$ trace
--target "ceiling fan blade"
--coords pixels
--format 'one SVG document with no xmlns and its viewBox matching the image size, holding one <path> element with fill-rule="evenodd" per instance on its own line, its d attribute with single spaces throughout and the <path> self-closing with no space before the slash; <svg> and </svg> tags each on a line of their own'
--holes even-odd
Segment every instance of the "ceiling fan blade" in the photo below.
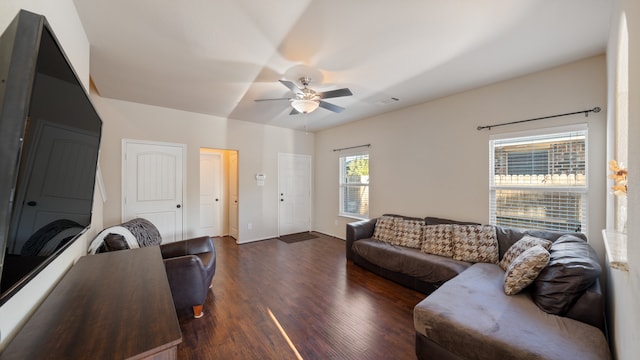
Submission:
<svg viewBox="0 0 640 360">
<path fill-rule="evenodd" d="M 292 82 L 291 81 L 283 80 L 279 80 L 279 81 L 293 92 L 298 95 L 304 95 L 304 94 L 301 89 Z"/>
<path fill-rule="evenodd" d="M 254 101 L 258 102 L 262 101 L 266 101 L 281 100 L 290 100 L 290 98 L 267 98 L 265 99 L 254 99 Z"/>
<path fill-rule="evenodd" d="M 299 112 L 294 108 L 292 108 L 292 111 L 288 114 L 291 115 L 297 115 L 301 113 Z"/>
<path fill-rule="evenodd" d="M 318 92 L 317 95 L 322 99 L 338 97 L 347 96 L 351 96 L 352 92 L 347 88 L 341 88 L 343 89 L 329 90 L 331 91 L 322 92 Z"/>
<path fill-rule="evenodd" d="M 339 113 L 346 109 L 345 108 L 323 101 L 319 101 L 319 107 L 338 113 Z"/>
</svg>

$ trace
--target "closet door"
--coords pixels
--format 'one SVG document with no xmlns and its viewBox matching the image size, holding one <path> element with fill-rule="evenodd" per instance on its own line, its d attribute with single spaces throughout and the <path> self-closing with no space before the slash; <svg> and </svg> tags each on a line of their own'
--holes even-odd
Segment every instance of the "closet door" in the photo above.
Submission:
<svg viewBox="0 0 640 360">
<path fill-rule="evenodd" d="M 155 143 L 124 139 L 123 144 L 123 205 L 122 217 L 123 222 L 137 217 L 144 218 L 150 221 L 158 228 L 164 243 L 177 241 L 183 239 L 184 194 L 185 190 L 183 181 L 186 145 L 179 144 Z"/>
</svg>

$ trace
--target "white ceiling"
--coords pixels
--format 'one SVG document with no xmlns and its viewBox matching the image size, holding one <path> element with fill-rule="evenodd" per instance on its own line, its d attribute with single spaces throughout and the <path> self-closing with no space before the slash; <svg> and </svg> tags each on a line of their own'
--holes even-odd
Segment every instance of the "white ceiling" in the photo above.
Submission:
<svg viewBox="0 0 640 360">
<path fill-rule="evenodd" d="M 606 48 L 613 0 L 261 0 L 74 0 L 91 45 L 91 76 L 101 96 L 283 127 L 313 131 L 360 119 L 602 53 Z M 311 88 L 320 91 L 349 87 L 354 96 L 326 100 L 347 109 L 339 114 L 321 108 L 310 114 L 289 116 L 290 106 L 287 101 L 254 102 L 254 99 L 288 97 L 293 94 L 277 80 L 282 79 L 296 81 L 302 74 L 313 77 Z"/>
</svg>

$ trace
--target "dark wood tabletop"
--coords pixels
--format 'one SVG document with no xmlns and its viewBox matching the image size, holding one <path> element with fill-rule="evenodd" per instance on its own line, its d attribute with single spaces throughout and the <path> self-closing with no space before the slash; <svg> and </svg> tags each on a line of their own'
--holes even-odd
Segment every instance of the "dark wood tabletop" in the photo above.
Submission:
<svg viewBox="0 0 640 360">
<path fill-rule="evenodd" d="M 1 354 L 0 359 L 140 359 L 149 357 L 162 358 L 174 358 L 177 345 L 181 342 L 181 333 L 159 248 L 155 247 L 118 251 L 82 257 L 69 271 Z"/>
</svg>

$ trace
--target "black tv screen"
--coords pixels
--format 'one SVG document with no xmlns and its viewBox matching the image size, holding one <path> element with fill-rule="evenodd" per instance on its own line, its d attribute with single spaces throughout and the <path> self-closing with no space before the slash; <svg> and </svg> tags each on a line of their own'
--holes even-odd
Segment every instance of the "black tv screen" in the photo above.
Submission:
<svg viewBox="0 0 640 360">
<path fill-rule="evenodd" d="M 4 302 L 80 236 L 90 225 L 102 122 L 48 23 L 44 17 L 22 10 L 0 37 L 0 155 L 3 171 L 0 175 L 0 266 L 0 305 Z"/>
</svg>

